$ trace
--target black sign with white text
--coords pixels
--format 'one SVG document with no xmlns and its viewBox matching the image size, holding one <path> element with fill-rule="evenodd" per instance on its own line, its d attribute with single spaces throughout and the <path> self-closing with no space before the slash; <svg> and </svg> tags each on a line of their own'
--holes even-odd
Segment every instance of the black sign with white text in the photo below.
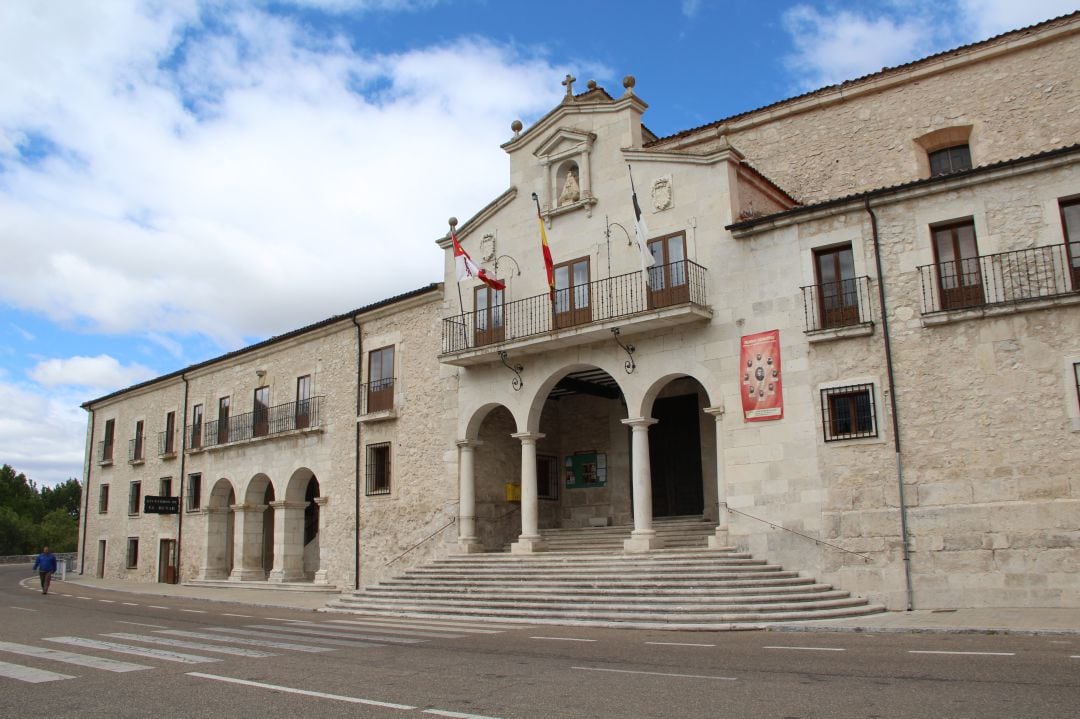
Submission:
<svg viewBox="0 0 1080 719">
<path fill-rule="evenodd" d="M 148 514 L 175 514 L 179 512 L 179 498 L 167 496 L 148 496 L 144 496 L 144 512 Z"/>
</svg>

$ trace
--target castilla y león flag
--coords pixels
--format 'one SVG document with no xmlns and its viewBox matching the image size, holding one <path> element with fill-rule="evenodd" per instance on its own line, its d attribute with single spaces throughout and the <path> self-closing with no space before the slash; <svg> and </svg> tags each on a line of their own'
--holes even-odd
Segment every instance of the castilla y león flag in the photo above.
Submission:
<svg viewBox="0 0 1080 719">
<path fill-rule="evenodd" d="M 455 231 L 451 228 L 451 235 L 457 272 L 457 278 L 459 282 L 469 279 L 479 279 L 493 289 L 498 290 L 505 290 L 505 283 L 488 275 L 484 269 L 478 267 L 459 243 Z"/>
</svg>

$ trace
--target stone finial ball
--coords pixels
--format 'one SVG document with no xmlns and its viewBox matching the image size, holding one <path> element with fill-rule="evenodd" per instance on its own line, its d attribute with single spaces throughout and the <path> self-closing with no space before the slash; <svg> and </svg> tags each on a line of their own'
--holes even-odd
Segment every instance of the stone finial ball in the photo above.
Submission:
<svg viewBox="0 0 1080 719">
<path fill-rule="evenodd" d="M 587 83 L 587 88 L 590 90 L 595 90 L 597 87 L 597 82 L 594 80 L 589 80 Z"/>
<path fill-rule="evenodd" d="M 450 226 L 455 228 L 458 224 L 458 219 L 455 217 L 451 216 L 448 220 L 449 227 Z"/>
<path fill-rule="evenodd" d="M 519 120 L 514 120 L 511 125 L 511 130 L 516 133 L 520 133 L 523 128 L 523 123 Z"/>
<path fill-rule="evenodd" d="M 636 84 L 636 80 L 633 75 L 628 75 L 623 78 L 623 87 L 629 90 L 633 88 Z"/>
</svg>

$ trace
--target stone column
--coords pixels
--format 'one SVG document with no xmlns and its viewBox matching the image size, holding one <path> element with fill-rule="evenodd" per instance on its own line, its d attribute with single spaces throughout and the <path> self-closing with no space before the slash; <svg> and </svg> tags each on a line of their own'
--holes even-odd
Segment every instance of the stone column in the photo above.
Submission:
<svg viewBox="0 0 1080 719">
<path fill-rule="evenodd" d="M 229 569 L 226 565 L 228 539 L 225 535 L 227 528 L 227 520 L 229 508 L 224 506 L 205 507 L 202 511 L 206 517 L 206 540 L 203 565 L 200 570 L 200 578 L 206 580 L 216 580 L 227 579 L 229 575 Z"/>
<path fill-rule="evenodd" d="M 229 579 L 233 581 L 266 581 L 266 575 L 262 565 L 263 527 L 263 513 L 268 505 L 261 504 L 251 505 L 232 505 L 234 512 L 234 565 Z"/>
<path fill-rule="evenodd" d="M 511 545 L 511 552 L 516 554 L 531 553 L 545 550 L 545 545 L 538 528 L 538 517 L 539 511 L 536 466 L 536 442 L 544 437 L 544 433 L 514 433 L 510 436 L 521 440 L 521 516 L 522 528 L 518 541 Z"/>
<path fill-rule="evenodd" d="M 632 447 L 634 523 L 635 527 L 630 537 L 624 543 L 624 550 L 628 552 L 642 552 L 663 547 L 663 541 L 657 537 L 652 525 L 653 518 L 651 468 L 648 435 L 649 427 L 659 421 L 653 418 L 640 417 L 622 420 L 622 423 L 632 427 Z"/>
<path fill-rule="evenodd" d="M 459 496 L 458 519 L 458 540 L 457 551 L 464 554 L 475 553 L 483 551 L 483 547 L 476 534 L 475 470 L 475 447 L 481 444 L 479 441 L 466 439 L 456 442 L 459 449 Z"/>
<path fill-rule="evenodd" d="M 716 477 L 718 508 L 718 523 L 713 536 L 709 537 L 708 546 L 715 549 L 723 549 L 728 548 L 728 527 L 727 494 L 723 441 L 722 421 L 725 410 L 723 404 L 706 408 L 702 411 L 714 417 L 716 452 Z"/>
<path fill-rule="evenodd" d="M 274 561 L 273 568 L 267 578 L 267 582 L 276 583 L 302 581 L 305 577 L 303 570 L 304 512 L 307 502 L 274 501 L 268 505 L 274 509 Z"/>
<path fill-rule="evenodd" d="M 314 580 L 315 584 L 325 585 L 329 583 L 328 569 L 330 562 L 328 527 L 328 515 L 326 509 L 329 499 L 328 497 L 317 497 L 313 500 L 318 509 L 318 531 L 319 553 L 319 569 L 315 571 Z"/>
</svg>

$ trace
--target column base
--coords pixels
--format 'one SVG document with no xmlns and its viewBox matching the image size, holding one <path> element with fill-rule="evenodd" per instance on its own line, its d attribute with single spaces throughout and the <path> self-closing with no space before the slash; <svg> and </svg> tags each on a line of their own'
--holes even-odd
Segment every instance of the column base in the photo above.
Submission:
<svg viewBox="0 0 1080 719">
<path fill-rule="evenodd" d="M 205 567 L 200 569 L 199 578 L 203 580 L 221 580 L 228 579 L 230 575 L 225 569 L 210 569 Z"/>
<path fill-rule="evenodd" d="M 306 581 L 306 577 L 302 571 L 290 570 L 272 570 L 265 580 L 269 583 L 281 583 Z"/>
<path fill-rule="evenodd" d="M 708 548 L 713 549 L 730 549 L 731 547 L 729 543 L 728 530 L 726 527 L 720 527 L 718 526 L 715 531 L 715 534 L 708 537 Z"/>
<path fill-rule="evenodd" d="M 452 551 L 456 554 L 471 554 L 484 552 L 484 548 L 477 538 L 474 537 L 470 538 L 459 538 Z"/>
<path fill-rule="evenodd" d="M 636 530 L 632 532 L 630 537 L 624 541 L 624 551 L 631 553 L 638 553 L 663 548 L 664 544 L 662 539 L 657 536 L 654 530 L 646 530 L 640 531 Z"/>
<path fill-rule="evenodd" d="M 329 571 L 320 569 L 315 572 L 314 577 L 313 583 L 317 585 L 329 585 L 328 572 Z"/>
<path fill-rule="evenodd" d="M 265 571 L 258 569 L 234 569 L 228 577 L 228 581 L 266 581 L 267 577 Z"/>
<path fill-rule="evenodd" d="M 511 545 L 511 554 L 528 554 L 545 551 L 546 547 L 546 543 L 541 536 L 537 535 L 528 536 L 526 535 L 521 535 L 516 542 Z"/>
</svg>

